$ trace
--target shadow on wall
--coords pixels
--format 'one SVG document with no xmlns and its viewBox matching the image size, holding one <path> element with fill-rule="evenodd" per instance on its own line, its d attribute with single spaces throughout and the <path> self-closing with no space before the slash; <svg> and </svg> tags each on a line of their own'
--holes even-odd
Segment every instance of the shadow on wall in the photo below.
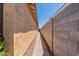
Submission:
<svg viewBox="0 0 79 59">
<path fill-rule="evenodd" d="M 47 56 L 53 56 L 55 55 L 51 52 L 49 47 L 46 41 L 45 40 L 45 39 L 42 34 L 41 32 L 40 34 L 43 47 L 43 50 L 44 54 L 42 55 Z"/>
<path fill-rule="evenodd" d="M 27 4 L 20 3 L 18 4 L 4 4 L 4 12 L 3 16 L 4 14 L 3 21 L 3 32 L 6 43 L 5 41 L 6 45 L 7 49 L 8 48 L 10 55 L 23 55 L 25 51 L 31 43 L 35 36 L 36 36 L 37 30 L 35 27 L 35 22 L 34 22 L 31 14 L 27 6 Z M 10 52 L 13 51 L 12 53 Z"/>
<path fill-rule="evenodd" d="M 49 49 L 48 49 L 52 56 L 53 54 L 54 56 L 53 51 L 53 24 L 52 19 L 51 21 L 44 25 L 41 30 L 41 35 L 44 40 L 45 43 Z"/>
<path fill-rule="evenodd" d="M 34 38 L 34 40 L 32 42 L 26 50 L 23 56 L 32 56 L 35 46 L 35 41 L 36 43 L 37 34 Z"/>
</svg>

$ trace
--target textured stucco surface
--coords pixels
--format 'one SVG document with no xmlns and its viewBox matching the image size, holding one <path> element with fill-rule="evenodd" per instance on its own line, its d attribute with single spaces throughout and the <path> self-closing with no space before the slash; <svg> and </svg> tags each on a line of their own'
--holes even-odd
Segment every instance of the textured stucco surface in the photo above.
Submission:
<svg viewBox="0 0 79 59">
<path fill-rule="evenodd" d="M 14 34 L 14 40 L 15 38 L 14 43 L 14 53 L 15 57 L 17 55 L 24 55 L 25 52 L 33 40 L 35 40 L 35 36 L 37 35 L 37 30 L 32 30 L 34 31 L 25 32 L 27 33 L 22 33 Z M 28 52 L 27 54 L 29 54 Z"/>
<path fill-rule="evenodd" d="M 5 41 L 5 45 L 7 49 L 9 54 L 12 55 L 23 55 L 25 51 L 31 43 L 34 38 L 35 38 L 37 31 L 35 27 L 35 22 L 34 22 L 31 14 L 27 6 L 27 4 L 21 4 L 23 3 L 19 4 L 4 4 L 3 7 L 4 8 L 3 11 L 4 11 L 3 14 L 3 33 Z"/>
</svg>

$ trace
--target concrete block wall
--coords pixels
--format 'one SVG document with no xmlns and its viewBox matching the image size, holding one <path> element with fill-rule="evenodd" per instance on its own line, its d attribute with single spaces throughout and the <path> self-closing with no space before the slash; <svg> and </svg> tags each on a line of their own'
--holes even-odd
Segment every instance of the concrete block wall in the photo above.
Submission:
<svg viewBox="0 0 79 59">
<path fill-rule="evenodd" d="M 41 33 L 44 38 L 45 41 L 50 49 L 51 53 L 52 51 L 52 22 L 48 22 L 41 30 Z"/>
<path fill-rule="evenodd" d="M 52 22 L 50 26 L 53 26 L 51 27 L 49 28 L 47 27 L 48 25 L 45 25 L 41 30 L 42 33 L 45 38 L 46 39 L 44 40 L 49 40 L 51 39 L 46 37 L 49 36 L 50 38 L 49 34 L 49 32 L 52 36 L 52 40 L 51 41 L 54 43 L 52 45 L 53 49 L 53 54 L 59 56 L 64 56 L 62 55 L 67 56 L 71 56 L 75 55 L 73 56 L 77 55 L 75 56 L 79 55 L 79 4 L 77 3 L 71 3 L 73 4 L 69 4 L 64 8 L 54 17 L 52 18 L 55 20 L 52 20 L 49 22 L 53 21 L 53 24 Z M 51 28 L 54 30 L 52 31 L 50 31 Z M 48 44 L 51 44 L 49 41 L 48 42 Z M 44 35 L 48 35 L 46 36 Z"/>
<path fill-rule="evenodd" d="M 79 32 L 78 30 L 79 18 L 79 4 L 71 4 L 65 7 L 65 8 L 60 11 L 60 13 L 55 16 L 53 22 L 53 30 L 54 28 L 53 33 L 53 51 L 54 55 L 60 55 L 58 56 L 67 55 L 71 56 L 74 55 L 79 55 L 79 54 L 78 50 L 79 51 L 78 47 L 79 49 L 78 45 L 79 41 L 78 42 L 79 38 L 78 36 Z"/>
<path fill-rule="evenodd" d="M 3 6 L 3 34 L 5 41 L 5 46 L 7 49 L 9 55 L 21 56 L 24 55 L 25 52 L 31 43 L 35 38 L 37 34 L 37 30 L 35 26 L 35 23 L 31 14 L 27 6 L 27 4 L 21 3 L 22 4 L 18 3 L 20 4 L 14 4 L 16 3 L 12 4 L 13 3 L 9 4 L 5 3 Z"/>
</svg>

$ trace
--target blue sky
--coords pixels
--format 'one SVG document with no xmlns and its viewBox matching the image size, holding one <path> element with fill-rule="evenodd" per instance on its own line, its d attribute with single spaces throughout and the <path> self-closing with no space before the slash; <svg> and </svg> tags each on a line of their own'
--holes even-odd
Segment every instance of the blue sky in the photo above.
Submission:
<svg viewBox="0 0 79 59">
<path fill-rule="evenodd" d="M 38 19 L 39 27 L 41 28 L 44 24 L 48 23 L 47 22 L 50 18 L 52 16 L 58 11 L 56 10 L 59 10 L 63 4 L 61 3 L 37 3 L 36 6 Z"/>
</svg>

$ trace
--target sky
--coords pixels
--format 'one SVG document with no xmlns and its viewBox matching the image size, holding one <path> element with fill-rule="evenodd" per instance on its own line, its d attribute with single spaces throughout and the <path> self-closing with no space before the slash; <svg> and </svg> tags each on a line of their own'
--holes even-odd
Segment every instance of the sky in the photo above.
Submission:
<svg viewBox="0 0 79 59">
<path fill-rule="evenodd" d="M 60 9 L 63 4 L 61 3 L 37 3 L 36 6 L 37 14 L 39 26 L 39 28 L 42 28 L 48 21 L 56 12 Z"/>
</svg>

